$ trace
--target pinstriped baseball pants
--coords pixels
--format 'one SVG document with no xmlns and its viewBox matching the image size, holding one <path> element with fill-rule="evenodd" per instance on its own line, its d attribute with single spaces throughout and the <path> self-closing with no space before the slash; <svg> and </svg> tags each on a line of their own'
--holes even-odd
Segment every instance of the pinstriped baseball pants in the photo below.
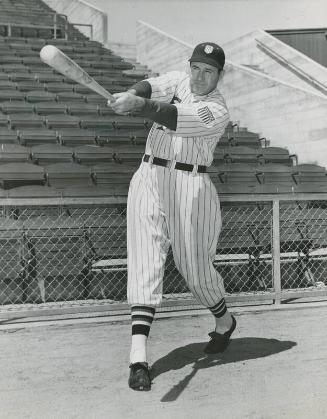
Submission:
<svg viewBox="0 0 327 419">
<path fill-rule="evenodd" d="M 206 307 L 211 307 L 218 303 L 224 296 L 224 287 L 222 278 L 213 265 L 217 243 L 221 227 L 221 217 L 219 200 L 214 186 L 210 179 L 208 174 L 199 174 L 152 165 L 143 161 L 131 181 L 128 197 L 127 212 L 128 300 L 129 304 L 133 305 L 137 304 L 158 307 L 162 300 L 162 285 L 165 263 L 168 251 L 171 245 L 176 267 L 185 279 L 190 290 L 198 301 Z"/>
</svg>

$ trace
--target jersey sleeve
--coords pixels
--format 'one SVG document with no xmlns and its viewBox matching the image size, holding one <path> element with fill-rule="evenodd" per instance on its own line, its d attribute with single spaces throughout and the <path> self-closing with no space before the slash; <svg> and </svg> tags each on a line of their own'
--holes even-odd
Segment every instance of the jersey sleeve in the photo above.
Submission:
<svg viewBox="0 0 327 419">
<path fill-rule="evenodd" d="M 174 96 L 179 82 L 186 76 L 182 73 L 177 71 L 172 71 L 160 76 L 147 79 L 146 80 L 151 86 L 152 92 L 151 99 L 157 100 L 162 102 L 166 102 L 170 103 Z"/>
<path fill-rule="evenodd" d="M 175 104 L 177 111 L 177 121 L 176 134 L 182 137 L 199 136 L 218 135 L 219 137 L 223 134 L 230 119 L 229 113 L 226 105 L 223 99 L 220 101 L 216 102 L 200 102 L 188 104 Z"/>
</svg>

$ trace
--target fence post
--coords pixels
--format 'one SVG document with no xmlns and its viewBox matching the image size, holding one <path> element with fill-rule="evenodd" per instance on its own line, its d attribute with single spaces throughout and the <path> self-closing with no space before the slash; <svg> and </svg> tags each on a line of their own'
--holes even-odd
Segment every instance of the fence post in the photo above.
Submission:
<svg viewBox="0 0 327 419">
<path fill-rule="evenodd" d="M 273 202 L 272 239 L 272 247 L 273 253 L 272 251 L 273 261 L 273 275 L 274 291 L 275 295 L 274 302 L 276 304 L 281 304 L 281 275 L 280 252 L 280 203 L 278 199 L 274 199 Z"/>
</svg>

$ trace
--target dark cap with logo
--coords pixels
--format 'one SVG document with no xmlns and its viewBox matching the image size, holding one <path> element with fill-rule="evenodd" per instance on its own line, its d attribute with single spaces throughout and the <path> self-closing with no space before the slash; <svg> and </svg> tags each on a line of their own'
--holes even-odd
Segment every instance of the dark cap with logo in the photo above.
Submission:
<svg viewBox="0 0 327 419">
<path fill-rule="evenodd" d="M 218 45 L 214 43 L 210 42 L 205 42 L 197 45 L 194 49 L 191 58 L 188 60 L 191 62 L 200 62 L 209 64 L 221 70 L 223 69 L 225 62 L 225 54 L 222 48 Z"/>
</svg>

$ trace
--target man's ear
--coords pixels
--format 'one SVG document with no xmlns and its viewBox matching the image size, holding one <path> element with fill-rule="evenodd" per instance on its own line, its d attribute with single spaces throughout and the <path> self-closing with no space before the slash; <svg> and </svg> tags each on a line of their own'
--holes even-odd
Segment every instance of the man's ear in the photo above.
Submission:
<svg viewBox="0 0 327 419">
<path fill-rule="evenodd" d="M 219 70 L 218 77 L 219 75 L 218 80 L 218 81 L 222 80 L 225 74 L 225 70 L 223 69 L 221 70 Z"/>
</svg>

